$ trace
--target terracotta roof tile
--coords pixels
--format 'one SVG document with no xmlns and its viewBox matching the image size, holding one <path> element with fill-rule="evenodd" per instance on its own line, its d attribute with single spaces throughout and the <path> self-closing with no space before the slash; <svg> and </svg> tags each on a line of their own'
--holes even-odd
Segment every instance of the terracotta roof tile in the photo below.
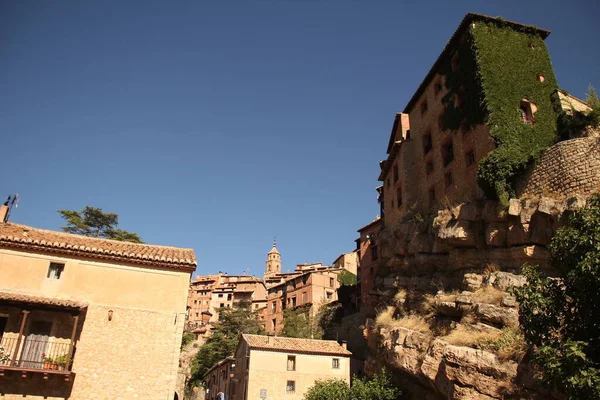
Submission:
<svg viewBox="0 0 600 400">
<path fill-rule="evenodd" d="M 61 254 L 85 256 L 93 258 L 121 261 L 128 261 L 146 265 L 159 266 L 174 268 L 193 269 L 198 265 L 193 249 L 189 249 L 165 246 L 142 244 L 83 236 L 61 232 L 45 230 L 8 222 L 0 224 L 0 246 L 22 248 L 55 252 Z"/>
<path fill-rule="evenodd" d="M 8 302 L 33 304 L 50 306 L 63 308 L 78 309 L 86 308 L 88 306 L 87 302 L 80 301 L 76 301 L 69 299 L 53 298 L 36 295 L 18 291 L 14 291 L 3 289 L 0 292 L 0 300 Z"/>
<path fill-rule="evenodd" d="M 337 342 L 332 340 L 324 340 L 293 338 L 284 337 L 260 335 L 243 334 L 242 337 L 248 344 L 251 349 L 278 351 L 284 351 L 300 353 L 319 354 L 347 356 L 351 356 L 353 354 Z"/>
</svg>

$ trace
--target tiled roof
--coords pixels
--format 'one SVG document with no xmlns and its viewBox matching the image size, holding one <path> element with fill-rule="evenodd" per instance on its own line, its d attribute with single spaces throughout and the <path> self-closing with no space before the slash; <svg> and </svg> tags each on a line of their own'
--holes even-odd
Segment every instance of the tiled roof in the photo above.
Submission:
<svg viewBox="0 0 600 400">
<path fill-rule="evenodd" d="M 42 305 L 61 308 L 80 309 L 84 308 L 88 306 L 87 302 L 77 301 L 67 299 L 53 298 L 36 295 L 18 291 L 12 291 L 4 289 L 0 291 L 0 301 L 4 301 L 8 302 L 33 304 Z"/>
<path fill-rule="evenodd" d="M 278 351 L 282 351 L 300 353 L 350 356 L 353 354 L 337 342 L 332 340 L 322 340 L 294 338 L 261 335 L 243 334 L 242 337 L 247 342 L 250 349 Z"/>
<path fill-rule="evenodd" d="M 378 223 L 382 222 L 382 219 L 378 216 L 377 215 L 376 219 L 364 226 L 358 229 L 357 232 L 359 232 L 359 233 L 373 226 Z"/>
<path fill-rule="evenodd" d="M 104 239 L 40 229 L 8 222 L 0 224 L 0 246 L 52 252 L 60 254 L 83 256 L 97 259 L 121 261 L 153 266 L 188 269 L 192 270 L 196 267 L 197 263 L 193 249 L 188 249 L 165 246 L 151 245 Z"/>
</svg>

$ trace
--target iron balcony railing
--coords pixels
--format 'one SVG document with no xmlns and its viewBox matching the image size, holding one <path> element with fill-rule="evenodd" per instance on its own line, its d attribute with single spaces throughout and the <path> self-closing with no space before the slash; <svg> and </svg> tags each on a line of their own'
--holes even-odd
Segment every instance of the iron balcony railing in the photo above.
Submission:
<svg viewBox="0 0 600 400">
<path fill-rule="evenodd" d="M 28 369 L 71 371 L 71 365 L 67 365 L 69 357 L 68 357 L 71 345 L 70 340 L 57 342 L 47 339 L 36 339 L 24 337 L 20 345 L 17 338 L 8 338 L 4 337 L 0 342 L 0 367 L 6 367 Z"/>
</svg>

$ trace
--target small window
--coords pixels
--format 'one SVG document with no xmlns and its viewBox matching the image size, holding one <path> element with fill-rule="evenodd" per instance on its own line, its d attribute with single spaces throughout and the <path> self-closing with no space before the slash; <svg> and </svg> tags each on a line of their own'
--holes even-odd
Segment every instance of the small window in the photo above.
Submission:
<svg viewBox="0 0 600 400">
<path fill-rule="evenodd" d="M 295 381 L 287 381 L 286 388 L 286 392 L 289 393 L 294 393 L 295 391 Z"/>
<path fill-rule="evenodd" d="M 228 301 L 232 300 L 232 294 L 228 294 L 227 299 Z"/>
<path fill-rule="evenodd" d="M 197 304 L 197 300 L 194 300 L 194 304 Z"/>
<path fill-rule="evenodd" d="M 195 313 L 195 316 L 198 317 L 200 315 L 197 313 Z"/>
<path fill-rule="evenodd" d="M 329 301 L 330 300 L 333 298 L 333 293 L 331 292 L 326 292 L 326 297 Z"/>
<path fill-rule="evenodd" d="M 544 82 L 545 78 L 544 75 L 538 74 L 536 76 L 536 80 L 539 82 Z"/>
<path fill-rule="evenodd" d="M 329 278 L 329 283 L 330 287 L 332 287 L 333 289 L 334 285 L 334 278 Z"/>
<path fill-rule="evenodd" d="M 453 179 L 452 174 L 453 173 L 449 172 L 445 174 L 445 185 L 448 186 L 452 185 L 453 183 Z"/>
<path fill-rule="evenodd" d="M 434 166 L 432 161 L 430 161 L 426 163 L 426 174 L 429 175 L 433 172 Z"/>
<path fill-rule="evenodd" d="M 475 155 L 473 151 L 470 151 L 466 153 L 465 157 L 466 161 L 466 165 L 469 166 L 473 165 L 475 162 Z"/>
<path fill-rule="evenodd" d="M 339 369 L 340 367 L 339 358 L 333 358 L 332 361 L 332 368 L 335 369 Z"/>
<path fill-rule="evenodd" d="M 429 191 L 429 198 L 430 204 L 432 204 L 434 203 L 436 199 L 435 188 L 431 188 Z"/>
<path fill-rule="evenodd" d="M 220 303 L 220 307 L 222 308 L 226 305 L 224 303 Z"/>
<path fill-rule="evenodd" d="M 395 184 L 398 181 L 399 177 L 399 173 L 398 169 L 399 169 L 397 165 L 394 165 L 393 168 L 393 179 Z"/>
<path fill-rule="evenodd" d="M 535 104 L 525 99 L 523 99 L 520 104 L 520 113 L 521 119 L 524 124 L 530 125 L 534 125 L 534 114 L 537 110 Z"/>
<path fill-rule="evenodd" d="M 411 133 L 410 129 L 406 131 L 406 140 L 410 140 L 411 138 Z"/>
<path fill-rule="evenodd" d="M 277 308 L 276 302 L 273 302 L 272 305 L 272 311 L 275 312 L 276 312 Z"/>
<path fill-rule="evenodd" d="M 223 296 L 223 295 L 221 292 L 219 295 L 218 293 L 218 298 L 222 298 Z"/>
<path fill-rule="evenodd" d="M 454 152 L 452 140 L 442 147 L 442 155 L 444 166 L 446 166 L 451 163 L 454 159 Z"/>
<path fill-rule="evenodd" d="M 296 297 L 292 297 L 291 301 L 291 305 L 292 307 L 296 307 Z"/>
<path fill-rule="evenodd" d="M 287 355 L 287 370 L 290 371 L 295 371 L 296 369 L 296 356 Z"/>
<path fill-rule="evenodd" d="M 51 262 L 47 274 L 47 278 L 52 279 L 60 279 L 62 273 L 64 269 L 64 264 L 59 263 L 55 263 Z"/>
<path fill-rule="evenodd" d="M 401 188 L 398 188 L 397 191 L 397 207 L 400 208 L 401 208 L 403 200 L 402 197 L 402 192 Z"/>
<path fill-rule="evenodd" d="M 378 259 L 378 250 L 377 246 L 371 246 L 371 257 L 372 261 L 374 261 Z"/>
<path fill-rule="evenodd" d="M 275 331 L 277 326 L 276 322 L 276 318 L 273 318 L 272 321 L 272 327 L 273 331 Z"/>
<path fill-rule="evenodd" d="M 427 101 L 423 101 L 421 104 L 421 115 L 422 115 L 427 111 L 428 107 Z"/>
<path fill-rule="evenodd" d="M 441 92 L 442 86 L 440 82 L 436 82 L 434 85 L 434 93 L 436 96 Z"/>
<path fill-rule="evenodd" d="M 427 134 L 423 136 L 423 142 L 424 154 L 428 154 L 431 151 L 432 147 L 432 139 L 431 134 Z"/>
</svg>

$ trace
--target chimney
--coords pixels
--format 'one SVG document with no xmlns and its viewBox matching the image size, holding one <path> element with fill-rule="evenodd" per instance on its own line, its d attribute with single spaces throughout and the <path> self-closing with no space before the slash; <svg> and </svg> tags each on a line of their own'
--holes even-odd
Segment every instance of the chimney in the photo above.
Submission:
<svg viewBox="0 0 600 400">
<path fill-rule="evenodd" d="M 347 350 L 347 341 L 343 340 L 341 342 L 341 347 L 342 345 L 343 349 Z"/>
<path fill-rule="evenodd" d="M 9 209 L 7 205 L 3 205 L 1 206 L 0 207 L 0 221 L 5 222 L 7 222 L 8 218 L 8 213 Z"/>
</svg>

